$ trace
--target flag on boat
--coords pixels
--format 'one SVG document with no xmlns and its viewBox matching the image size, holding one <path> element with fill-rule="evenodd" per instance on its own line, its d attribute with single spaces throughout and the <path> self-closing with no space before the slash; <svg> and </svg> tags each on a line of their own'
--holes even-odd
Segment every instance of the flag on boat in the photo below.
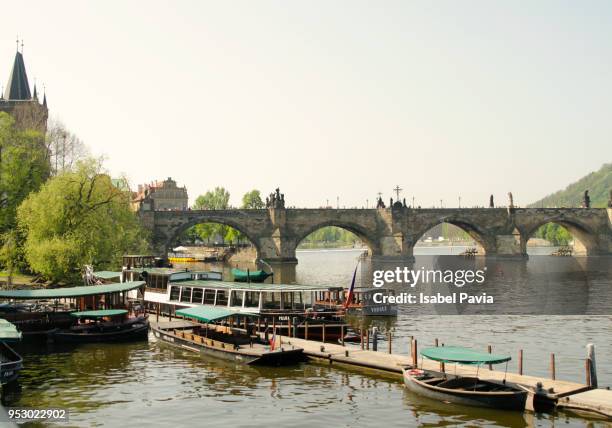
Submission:
<svg viewBox="0 0 612 428">
<path fill-rule="evenodd" d="M 346 310 L 351 303 L 353 299 L 355 284 L 356 280 L 356 276 L 358 265 L 355 268 L 352 280 L 344 306 L 344 310 L 345 308 Z"/>
</svg>

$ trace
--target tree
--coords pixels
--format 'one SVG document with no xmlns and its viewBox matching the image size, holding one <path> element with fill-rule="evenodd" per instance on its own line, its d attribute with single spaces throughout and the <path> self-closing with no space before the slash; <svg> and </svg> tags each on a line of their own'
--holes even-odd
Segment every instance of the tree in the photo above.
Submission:
<svg viewBox="0 0 612 428">
<path fill-rule="evenodd" d="M 75 134 L 71 133 L 61 121 L 54 119 L 49 122 L 46 138 L 47 145 L 49 152 L 51 168 L 55 174 L 71 169 L 75 166 L 77 162 L 86 159 L 89 155 L 89 151 L 85 145 Z"/>
<path fill-rule="evenodd" d="M 39 192 L 33 193 L 19 206 L 17 214 L 19 230 L 25 235 L 25 257 L 32 270 L 55 282 L 62 281 L 75 281 L 79 278 L 82 265 L 91 264 L 101 269 L 109 269 L 119 267 L 122 254 L 134 251 L 139 252 L 148 250 L 143 231 L 136 216 L 129 208 L 129 195 L 113 186 L 110 177 L 102 172 L 100 162 L 93 160 L 88 160 L 83 162 L 78 162 L 73 171 L 63 172 L 47 181 Z"/>
<path fill-rule="evenodd" d="M 0 112 L 0 253 L 0 268 L 6 268 L 11 272 L 15 269 L 22 270 L 26 268 L 21 249 L 23 243 L 22 236 L 15 231 L 17 208 L 30 193 L 39 189 L 48 177 L 50 173 L 47 150 L 42 140 L 42 136 L 39 132 L 17 129 L 13 118 L 4 112 Z"/>
<path fill-rule="evenodd" d="M 259 190 L 254 189 L 244 194 L 242 201 L 242 207 L 240 208 L 247 209 L 261 209 L 265 207 L 265 205 L 261 198 L 261 195 Z"/>
<path fill-rule="evenodd" d="M 230 194 L 224 187 L 215 187 L 215 189 L 197 197 L 192 209 L 199 210 L 223 210 L 229 208 L 229 202 Z M 224 243 L 228 230 L 228 226 L 215 223 L 205 223 L 196 225 L 193 228 L 198 236 L 203 240 L 209 243 L 211 238 L 219 237 Z"/>
</svg>

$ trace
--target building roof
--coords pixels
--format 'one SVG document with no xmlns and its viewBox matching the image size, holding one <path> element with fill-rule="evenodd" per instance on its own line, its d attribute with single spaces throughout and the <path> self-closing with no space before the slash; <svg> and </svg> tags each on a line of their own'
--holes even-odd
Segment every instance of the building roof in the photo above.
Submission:
<svg viewBox="0 0 612 428">
<path fill-rule="evenodd" d="M 7 100 L 29 100 L 32 98 L 29 85 L 23 57 L 23 55 L 17 50 L 15 57 L 13 68 L 6 86 L 4 97 Z"/>
<path fill-rule="evenodd" d="M 287 284 L 257 283 L 245 283 L 221 281 L 209 280 L 190 280 L 182 281 L 171 281 L 170 285 L 193 287 L 198 287 L 210 289 L 224 289 L 252 291 L 282 292 L 301 291 L 326 291 L 332 289 L 341 289 L 341 287 L 326 285 L 309 285 Z"/>
<path fill-rule="evenodd" d="M 68 287 L 49 289 L 33 289 L 11 290 L 0 290 L 0 298 L 9 299 L 31 300 L 42 299 L 70 298 L 121 292 L 132 290 L 143 286 L 146 283 L 143 281 L 135 281 L 131 282 L 117 283 L 99 285 Z"/>
</svg>

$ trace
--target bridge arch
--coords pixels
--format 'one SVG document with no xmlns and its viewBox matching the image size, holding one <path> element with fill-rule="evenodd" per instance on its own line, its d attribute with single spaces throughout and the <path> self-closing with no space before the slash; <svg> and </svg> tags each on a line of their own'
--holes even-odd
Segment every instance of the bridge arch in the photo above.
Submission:
<svg viewBox="0 0 612 428">
<path fill-rule="evenodd" d="M 356 223 L 338 220 L 327 220 L 311 225 L 296 233 L 295 244 L 296 249 L 302 241 L 311 234 L 323 228 L 331 226 L 340 228 L 348 231 L 352 233 L 365 243 L 369 250 L 370 255 L 379 255 L 381 252 L 380 246 L 377 238 L 364 228 Z"/>
<path fill-rule="evenodd" d="M 233 219 L 212 214 L 213 215 L 204 215 L 193 218 L 186 222 L 182 223 L 174 228 L 170 234 L 169 238 L 165 239 L 164 246 L 166 253 L 168 252 L 177 241 L 180 236 L 187 230 L 195 225 L 207 223 L 213 223 L 220 224 L 234 228 L 240 232 L 252 243 L 256 250 L 257 258 L 258 260 L 261 255 L 261 246 L 256 233 Z"/>
<path fill-rule="evenodd" d="M 597 235 L 589 226 L 577 219 L 561 215 L 561 216 L 546 217 L 530 225 L 521 232 L 523 242 L 526 250 L 528 241 L 533 237 L 539 228 L 549 223 L 558 224 L 567 230 L 572 236 L 574 240 L 574 255 L 590 255 L 598 253 L 600 247 Z"/>
<path fill-rule="evenodd" d="M 467 219 L 451 215 L 452 216 L 441 217 L 427 223 L 415 232 L 413 236 L 413 241 L 415 245 L 428 231 L 437 226 L 446 223 L 450 224 L 459 228 L 467 233 L 483 250 L 485 254 L 494 254 L 496 250 L 494 237 L 492 237 L 486 230 L 479 226 L 474 222 Z"/>
</svg>

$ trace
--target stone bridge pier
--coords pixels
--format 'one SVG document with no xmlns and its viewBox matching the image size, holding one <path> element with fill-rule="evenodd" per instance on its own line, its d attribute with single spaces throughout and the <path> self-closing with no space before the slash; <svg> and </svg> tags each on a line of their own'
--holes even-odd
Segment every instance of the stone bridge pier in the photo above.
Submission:
<svg viewBox="0 0 612 428">
<path fill-rule="evenodd" d="M 581 255 L 612 255 L 612 210 L 578 208 L 540 209 L 536 208 L 412 209 L 395 204 L 393 208 L 365 209 L 287 209 L 283 207 L 273 207 L 265 209 L 197 210 L 173 211 L 139 211 L 142 223 L 151 233 L 154 250 L 158 255 L 165 255 L 178 241 L 179 236 L 191 226 L 201 223 L 211 222 L 225 224 L 242 232 L 256 247 L 259 258 L 274 263 L 297 263 L 296 249 L 302 240 L 311 233 L 325 226 L 337 226 L 353 232 L 365 243 L 372 258 L 390 260 L 413 260 L 414 245 L 433 227 L 442 223 L 450 223 L 463 229 L 476 241 L 487 256 L 508 257 L 527 257 L 527 242 L 539 227 L 550 222 L 562 225 L 574 236 L 576 252 Z"/>
</svg>

